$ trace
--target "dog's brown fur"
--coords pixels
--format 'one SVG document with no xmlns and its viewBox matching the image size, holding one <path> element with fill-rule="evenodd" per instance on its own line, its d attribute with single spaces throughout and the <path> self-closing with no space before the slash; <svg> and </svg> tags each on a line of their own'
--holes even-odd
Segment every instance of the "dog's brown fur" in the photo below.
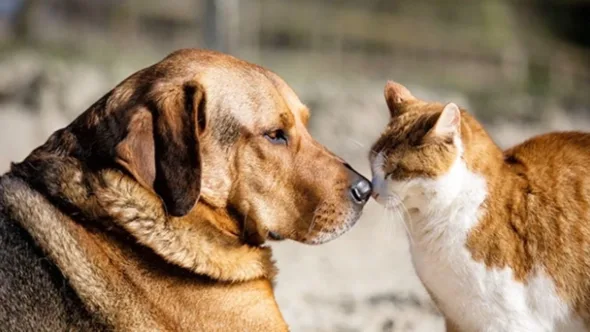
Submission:
<svg viewBox="0 0 590 332">
<path fill-rule="evenodd" d="M 306 243 L 323 243 L 343 233 L 359 218 L 363 203 L 353 202 L 348 192 L 351 182 L 364 179 L 311 138 L 305 127 L 309 114 L 292 90 L 274 73 L 229 56 L 209 51 L 181 50 L 128 78 L 68 126 L 52 135 L 50 139 L 4 176 L 0 183 L 0 206 L 7 217 L 19 223 L 59 269 L 91 314 L 115 330 L 287 331 L 273 296 L 272 279 L 276 273 L 269 248 L 262 246 L 266 239 L 287 238 Z"/>
</svg>

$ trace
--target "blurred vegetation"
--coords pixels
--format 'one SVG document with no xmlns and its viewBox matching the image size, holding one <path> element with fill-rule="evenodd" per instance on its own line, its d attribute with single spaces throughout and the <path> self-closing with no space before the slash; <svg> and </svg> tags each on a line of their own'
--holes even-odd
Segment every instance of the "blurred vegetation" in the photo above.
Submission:
<svg viewBox="0 0 590 332">
<path fill-rule="evenodd" d="M 157 60 L 174 49 L 185 47 L 206 47 L 221 50 L 274 69 L 297 87 L 310 87 L 326 81 L 345 95 L 357 93 L 359 83 L 394 79 L 409 85 L 424 86 L 446 96 L 458 93 L 467 99 L 472 109 L 488 122 L 499 118 L 517 121 L 537 120 L 541 113 L 557 110 L 582 113 L 589 112 L 590 98 L 590 0 L 339 0 L 170 0 L 166 1 L 118 0 L 1 0 L 10 5 L 0 6 L 0 55 L 11 57 L 17 49 L 35 49 L 54 57 L 82 59 L 108 65 L 125 62 L 136 65 L 136 69 Z"/>
</svg>

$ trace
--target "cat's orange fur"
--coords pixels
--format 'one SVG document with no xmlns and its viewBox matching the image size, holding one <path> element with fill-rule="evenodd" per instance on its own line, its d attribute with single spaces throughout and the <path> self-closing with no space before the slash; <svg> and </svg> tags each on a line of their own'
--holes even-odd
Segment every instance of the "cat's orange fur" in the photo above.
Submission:
<svg viewBox="0 0 590 332">
<path fill-rule="evenodd" d="M 514 287 L 522 288 L 526 304 L 534 314 L 537 306 L 547 305 L 542 298 L 537 299 L 539 290 L 528 283 L 541 274 L 551 280 L 558 298 L 555 311 L 567 309 L 560 317 L 546 323 L 541 331 L 552 331 L 562 321 L 581 318 L 587 327 L 590 320 L 590 134 L 578 132 L 551 133 L 532 138 L 504 152 L 497 146 L 475 118 L 452 104 L 431 103 L 416 99 L 404 86 L 389 81 L 384 92 L 391 115 L 391 120 L 386 130 L 373 146 L 370 158 L 375 172 L 382 173 L 383 181 L 410 181 L 417 178 L 435 181 L 449 172 L 459 156 L 469 172 L 485 180 L 485 197 L 478 209 L 474 224 L 466 232 L 463 243 L 457 244 L 466 249 L 472 260 L 485 266 L 485 272 L 468 274 L 463 282 L 479 285 L 482 299 L 466 299 L 466 306 L 473 301 L 487 302 L 485 294 L 492 287 L 504 288 L 505 284 L 494 285 L 492 273 L 509 270 Z M 462 323 L 460 316 L 447 317 L 447 331 L 461 331 L 460 326 L 477 326 Z M 436 302 L 448 303 L 449 308 L 454 305 L 455 299 L 444 298 L 429 289 Z M 374 195 L 387 195 L 387 184 L 381 191 L 377 187 Z M 380 166 L 375 164 L 378 153 L 384 156 Z M 488 331 L 500 331 L 491 322 Z M 470 276 L 481 276 L 482 280 L 469 280 Z M 502 325 L 517 330 L 517 325 Z M 515 296 L 510 289 L 506 296 Z M 462 152 L 458 149 L 457 141 L 462 146 Z M 492 322 L 495 318 L 481 317 Z M 442 120 L 441 114 L 446 114 L 447 118 Z"/>
</svg>

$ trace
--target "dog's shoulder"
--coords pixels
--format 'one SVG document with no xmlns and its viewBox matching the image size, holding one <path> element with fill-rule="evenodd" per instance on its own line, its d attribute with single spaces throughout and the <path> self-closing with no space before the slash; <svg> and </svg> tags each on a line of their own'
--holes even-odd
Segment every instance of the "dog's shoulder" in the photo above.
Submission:
<svg viewBox="0 0 590 332">
<path fill-rule="evenodd" d="M 42 252 L 36 245 L 25 229 L 6 215 L 0 205 L 0 330 L 5 332 L 30 331 L 103 331 L 107 330 L 103 324 L 91 316 L 59 270 Z"/>
</svg>

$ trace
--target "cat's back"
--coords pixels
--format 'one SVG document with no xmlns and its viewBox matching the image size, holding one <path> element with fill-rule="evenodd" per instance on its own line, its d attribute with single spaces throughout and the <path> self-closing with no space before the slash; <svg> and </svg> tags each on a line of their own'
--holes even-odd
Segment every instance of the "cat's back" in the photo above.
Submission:
<svg viewBox="0 0 590 332">
<path fill-rule="evenodd" d="M 570 188 L 576 182 L 583 181 L 577 184 L 586 184 L 590 191 L 590 176 L 586 175 L 590 166 L 590 133 L 573 132 L 556 132 L 545 134 L 531 138 L 520 144 L 505 151 L 505 163 L 519 175 L 526 178 L 532 186 L 551 188 L 552 191 Z M 570 184 L 564 188 L 564 184 Z"/>
<path fill-rule="evenodd" d="M 556 158 L 566 158 L 565 162 L 577 162 L 590 159 L 590 133 L 574 131 L 566 132 L 553 132 L 533 137 L 505 151 L 505 155 L 509 157 L 513 156 L 532 165 L 536 164 L 545 165 L 547 161 L 557 161 Z"/>
</svg>

